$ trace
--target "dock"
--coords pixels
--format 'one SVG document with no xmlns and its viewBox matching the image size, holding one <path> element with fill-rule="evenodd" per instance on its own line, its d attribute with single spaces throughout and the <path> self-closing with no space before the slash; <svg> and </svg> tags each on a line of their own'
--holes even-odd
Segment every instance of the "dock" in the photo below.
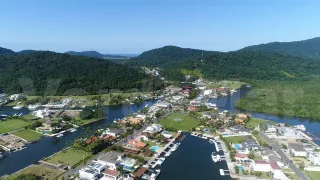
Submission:
<svg viewBox="0 0 320 180">
<path fill-rule="evenodd" d="M 221 176 L 230 175 L 230 174 L 229 170 L 219 169 L 220 173 Z"/>
<path fill-rule="evenodd" d="M 172 144 L 173 144 L 177 137 L 178 138 L 181 134 L 179 131 L 174 138 L 164 146 L 162 150 L 159 152 L 158 151 L 156 156 L 155 154 L 148 162 L 146 166 L 149 167 L 150 167 L 150 166 L 152 163 L 153 162 L 158 158 L 158 155 L 159 157 L 161 153 L 166 152 L 165 150 Z"/>
</svg>

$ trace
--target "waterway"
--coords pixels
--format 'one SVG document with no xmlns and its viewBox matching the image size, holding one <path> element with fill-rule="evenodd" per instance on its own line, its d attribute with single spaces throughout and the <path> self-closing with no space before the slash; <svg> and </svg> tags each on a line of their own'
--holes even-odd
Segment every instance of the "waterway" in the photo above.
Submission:
<svg viewBox="0 0 320 180">
<path fill-rule="evenodd" d="M 33 144 L 28 144 L 25 149 L 16 152 L 10 153 L 4 158 L 0 160 L 0 176 L 13 173 L 30 165 L 42 159 L 62 150 L 66 145 L 67 143 L 72 142 L 78 138 L 82 136 L 88 127 L 93 130 L 101 127 L 111 123 L 117 118 L 122 118 L 137 111 L 143 109 L 147 105 L 152 106 L 156 101 L 145 101 L 145 102 L 132 105 L 127 104 L 114 106 L 107 106 L 103 108 L 107 114 L 106 119 L 81 127 L 77 131 L 72 133 L 68 133 L 64 136 L 60 138 L 46 137 L 42 138 L 40 141 Z M 15 110 L 10 107 L 0 107 L 0 114 L 5 114 L 9 115 L 18 114 L 22 113 L 24 115 L 29 113 L 29 111 L 26 107 L 19 110 Z"/>
<path fill-rule="evenodd" d="M 228 169 L 226 161 L 222 161 L 214 163 L 211 157 L 211 153 L 216 151 L 214 144 L 210 144 L 208 140 L 197 137 L 192 136 L 188 133 L 184 133 L 185 137 L 176 151 L 172 152 L 170 156 L 166 157 L 166 160 L 162 163 L 161 168 L 161 173 L 158 178 L 158 180 L 204 180 L 209 179 L 230 180 L 231 178 L 229 175 L 223 176 L 220 175 L 219 169 L 227 170 Z"/>
</svg>

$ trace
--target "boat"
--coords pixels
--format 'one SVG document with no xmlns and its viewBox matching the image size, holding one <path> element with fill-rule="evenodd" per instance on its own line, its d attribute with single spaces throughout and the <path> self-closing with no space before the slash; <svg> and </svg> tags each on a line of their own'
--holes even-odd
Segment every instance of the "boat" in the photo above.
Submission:
<svg viewBox="0 0 320 180">
<path fill-rule="evenodd" d="M 157 164 L 161 165 L 164 161 L 165 159 L 166 158 L 162 157 L 158 159 L 160 160 L 157 161 Z"/>
<path fill-rule="evenodd" d="M 175 146 L 171 148 L 170 151 L 172 152 L 176 150 L 177 150 L 177 146 Z"/>
<path fill-rule="evenodd" d="M 13 109 L 18 110 L 22 109 L 23 107 L 24 106 L 17 105 L 13 107 Z"/>
<path fill-rule="evenodd" d="M 57 138 L 62 137 L 63 137 L 63 134 L 59 134 L 55 137 L 59 137 Z"/>
<path fill-rule="evenodd" d="M 208 139 L 208 137 L 206 136 L 201 136 L 202 139 Z"/>
<path fill-rule="evenodd" d="M 209 143 L 213 144 L 215 141 L 213 139 L 209 139 Z"/>
<path fill-rule="evenodd" d="M 158 177 L 161 172 L 161 170 L 160 169 L 156 169 L 154 173 L 151 174 L 150 179 L 150 180 L 154 180 Z"/>
<path fill-rule="evenodd" d="M 164 156 L 167 157 L 171 155 L 171 150 L 167 152 Z"/>
<path fill-rule="evenodd" d="M 219 155 L 214 152 L 213 151 L 211 155 L 213 162 L 217 162 L 220 161 L 220 155 Z"/>
<path fill-rule="evenodd" d="M 194 136 L 198 136 L 198 133 L 194 132 L 192 132 L 191 135 Z"/>
<path fill-rule="evenodd" d="M 28 105 L 28 109 L 30 110 L 34 110 L 38 109 L 41 105 L 37 104 L 33 105 Z"/>
<path fill-rule="evenodd" d="M 305 131 L 306 130 L 305 126 L 301 124 L 302 125 L 295 125 L 294 127 L 295 129 Z"/>
<path fill-rule="evenodd" d="M 75 128 L 73 128 L 68 131 L 73 132 L 77 131 L 77 129 Z"/>
</svg>

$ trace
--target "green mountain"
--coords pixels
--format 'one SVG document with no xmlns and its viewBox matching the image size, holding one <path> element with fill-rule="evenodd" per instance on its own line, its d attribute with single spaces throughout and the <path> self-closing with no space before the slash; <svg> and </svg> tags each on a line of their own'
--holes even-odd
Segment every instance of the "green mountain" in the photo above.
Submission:
<svg viewBox="0 0 320 180">
<path fill-rule="evenodd" d="M 0 65 L 1 69 L 0 74 L 0 88 L 5 92 L 10 93 L 21 92 L 23 86 L 25 90 L 30 90 L 29 94 L 45 95 L 44 93 L 54 94 L 54 84 L 51 79 L 55 79 L 61 82 L 60 83 L 57 92 L 58 95 L 67 94 L 83 94 L 85 90 L 89 94 L 94 94 L 111 89 L 127 90 L 133 88 L 146 90 L 151 87 L 153 82 L 156 82 L 153 88 L 156 88 L 162 84 L 155 80 L 150 82 L 149 77 L 138 71 L 106 60 L 81 56 L 73 56 L 65 54 L 42 51 L 36 51 L 36 52 L 25 54 L 0 55 Z M 34 86 L 35 91 L 32 90 Z"/>
<path fill-rule="evenodd" d="M 15 52 L 9 49 L 4 48 L 0 47 L 0 55 L 5 54 L 11 54 L 15 53 Z"/>
<path fill-rule="evenodd" d="M 270 43 L 251 46 L 246 47 L 240 50 L 245 51 L 258 51 L 271 52 L 275 52 L 292 56 L 303 58 L 311 58 L 320 60 L 320 37 L 315 38 L 306 40 L 290 42 L 274 42 Z"/>
<path fill-rule="evenodd" d="M 74 55 L 81 56 L 92 57 L 106 59 L 116 59 L 114 60 L 121 59 L 129 59 L 129 57 L 124 56 L 120 55 L 116 55 L 102 54 L 96 51 L 87 51 L 77 52 L 73 51 L 64 52 L 67 53 L 65 54 Z"/>
<path fill-rule="evenodd" d="M 233 79 L 270 80 L 290 80 L 307 79 L 313 76 L 320 75 L 320 66 L 317 60 L 309 59 L 308 60 L 272 52 L 250 51 L 238 51 L 225 53 L 221 52 L 205 51 L 193 49 L 182 48 L 171 46 L 165 46 L 165 47 L 148 51 L 143 53 L 139 56 L 130 60 L 127 64 L 133 66 L 158 67 L 163 70 L 159 73 L 170 80 L 183 80 L 185 75 L 202 75 L 208 78 L 223 79 Z"/>
</svg>

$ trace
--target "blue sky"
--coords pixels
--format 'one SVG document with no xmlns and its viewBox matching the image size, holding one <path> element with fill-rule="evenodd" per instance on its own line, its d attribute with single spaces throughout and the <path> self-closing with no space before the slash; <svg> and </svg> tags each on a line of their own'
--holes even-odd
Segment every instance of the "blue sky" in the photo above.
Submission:
<svg viewBox="0 0 320 180">
<path fill-rule="evenodd" d="M 77 51 L 88 50 L 95 50 L 105 53 L 137 53 L 167 45 L 172 45 L 210 50 L 227 51 L 235 50 L 250 45 L 278 41 L 290 41 L 306 39 L 320 36 L 320 1 L 314 0 L 305 1 L 301 0 L 215 0 L 112 0 L 30 0 L 26 1 L 16 0 L 0 0 L 0 15 L 1 19 L 0 34 L 0 47 L 5 47 L 16 51 L 24 49 L 50 50 L 60 52 L 71 50 Z"/>
</svg>

